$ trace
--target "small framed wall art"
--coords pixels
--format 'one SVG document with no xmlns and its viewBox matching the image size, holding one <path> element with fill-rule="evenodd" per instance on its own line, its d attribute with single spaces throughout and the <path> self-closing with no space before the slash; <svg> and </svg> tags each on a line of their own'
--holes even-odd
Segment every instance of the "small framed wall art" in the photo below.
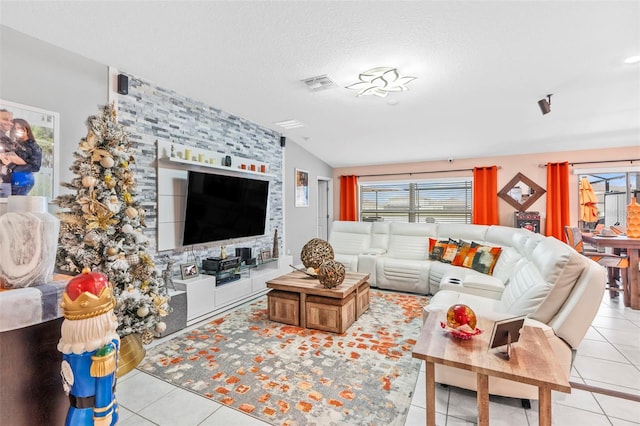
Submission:
<svg viewBox="0 0 640 426">
<path fill-rule="evenodd" d="M 199 272 L 196 264 L 194 263 L 186 263 L 180 265 L 181 272 L 181 276 L 183 280 L 193 278 L 198 276 Z"/>
<path fill-rule="evenodd" d="M 309 175 L 308 171 L 303 170 L 299 169 L 295 169 L 295 207 L 309 207 Z"/>
</svg>

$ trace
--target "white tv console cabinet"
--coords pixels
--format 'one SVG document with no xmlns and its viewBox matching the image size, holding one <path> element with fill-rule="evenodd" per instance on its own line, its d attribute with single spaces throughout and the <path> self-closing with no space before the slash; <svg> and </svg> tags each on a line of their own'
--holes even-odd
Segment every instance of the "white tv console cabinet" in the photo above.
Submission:
<svg viewBox="0 0 640 426">
<path fill-rule="evenodd" d="M 173 279 L 176 290 L 186 291 L 187 297 L 187 326 L 211 317 L 253 298 L 267 293 L 266 281 L 287 273 L 291 271 L 292 256 L 283 256 L 240 271 L 242 278 L 216 286 L 216 277 L 212 275 L 201 275 L 187 280 Z"/>
</svg>

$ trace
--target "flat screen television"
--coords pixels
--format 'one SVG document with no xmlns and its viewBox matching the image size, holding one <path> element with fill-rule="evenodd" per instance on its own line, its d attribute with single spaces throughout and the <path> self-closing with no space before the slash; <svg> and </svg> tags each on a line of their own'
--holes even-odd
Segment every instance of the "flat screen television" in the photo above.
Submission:
<svg viewBox="0 0 640 426">
<path fill-rule="evenodd" d="M 264 235 L 267 215 L 269 188 L 269 181 L 207 173 L 188 171 L 188 179 L 183 242 L 184 246 L 238 238 Z"/>
</svg>

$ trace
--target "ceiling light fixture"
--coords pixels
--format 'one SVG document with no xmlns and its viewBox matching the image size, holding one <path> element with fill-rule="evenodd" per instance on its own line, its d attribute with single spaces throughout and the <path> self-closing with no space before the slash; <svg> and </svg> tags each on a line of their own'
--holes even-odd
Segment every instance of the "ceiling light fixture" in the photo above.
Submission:
<svg viewBox="0 0 640 426">
<path fill-rule="evenodd" d="M 543 115 L 545 115 L 550 112 L 551 98 L 552 94 L 548 94 L 546 99 L 542 99 L 538 101 L 538 104 L 540 108 Z"/>
<path fill-rule="evenodd" d="M 635 64 L 640 62 L 640 55 L 636 56 L 632 56 L 625 59 L 624 62 L 626 64 Z"/>
<path fill-rule="evenodd" d="M 409 90 L 405 85 L 417 78 L 416 77 L 404 76 L 400 76 L 396 68 L 388 67 L 376 67 L 359 74 L 359 82 L 346 86 L 347 89 L 358 90 L 357 97 L 368 95 L 373 95 L 385 98 L 391 92 L 399 92 Z"/>
</svg>

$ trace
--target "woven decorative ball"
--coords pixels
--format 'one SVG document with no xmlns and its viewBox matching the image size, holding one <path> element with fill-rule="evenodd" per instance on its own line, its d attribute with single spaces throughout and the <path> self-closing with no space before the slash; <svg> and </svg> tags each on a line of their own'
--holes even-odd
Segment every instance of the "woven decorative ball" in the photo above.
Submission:
<svg viewBox="0 0 640 426">
<path fill-rule="evenodd" d="M 320 266 L 318 272 L 318 278 L 320 283 L 326 288 L 333 288 L 339 285 L 344 281 L 346 272 L 345 267 L 343 264 L 334 260 L 325 260 Z"/>
<path fill-rule="evenodd" d="M 140 263 L 140 258 L 138 254 L 130 254 L 126 256 L 126 258 L 127 262 L 131 265 L 136 265 Z"/>
<path fill-rule="evenodd" d="M 307 268 L 311 267 L 315 269 L 319 268 L 323 261 L 328 260 L 334 260 L 334 252 L 332 246 L 325 240 L 318 238 L 314 238 L 307 242 L 303 247 L 301 253 L 301 260 L 305 267 Z"/>
</svg>

